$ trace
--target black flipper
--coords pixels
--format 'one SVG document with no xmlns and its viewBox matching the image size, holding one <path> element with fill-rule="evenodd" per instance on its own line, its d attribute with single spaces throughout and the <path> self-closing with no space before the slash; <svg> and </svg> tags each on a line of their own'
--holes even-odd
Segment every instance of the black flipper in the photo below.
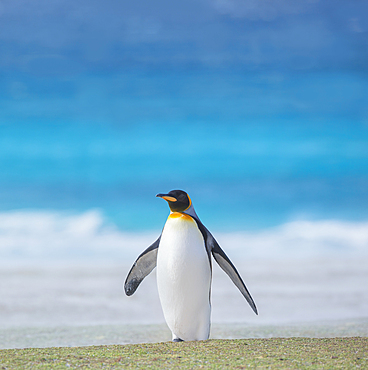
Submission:
<svg viewBox="0 0 368 370">
<path fill-rule="evenodd" d="M 130 296 L 135 292 L 140 284 L 146 276 L 150 274 L 152 270 L 156 267 L 157 261 L 157 254 L 161 236 L 157 240 L 142 253 L 137 258 L 127 276 L 124 287 L 126 295 Z"/>
<path fill-rule="evenodd" d="M 237 270 L 225 253 L 221 248 L 215 239 L 206 227 L 202 223 L 196 215 L 191 215 L 196 222 L 202 234 L 205 241 L 206 247 L 207 252 L 211 261 L 209 253 L 211 252 L 215 260 L 218 264 L 225 272 L 230 278 L 240 291 L 247 301 L 257 316 L 258 312 L 255 303 L 252 298 Z"/>
<path fill-rule="evenodd" d="M 258 312 L 255 304 L 249 292 L 244 283 L 237 270 L 225 253 L 218 244 L 216 240 L 212 237 L 212 254 L 214 258 L 218 264 L 226 273 L 237 287 L 245 298 L 257 316 Z"/>
</svg>

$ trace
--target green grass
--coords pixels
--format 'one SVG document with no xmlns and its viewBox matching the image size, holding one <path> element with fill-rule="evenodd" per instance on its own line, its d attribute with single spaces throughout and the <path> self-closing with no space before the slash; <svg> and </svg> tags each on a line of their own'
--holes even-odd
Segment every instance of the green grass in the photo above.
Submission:
<svg viewBox="0 0 368 370">
<path fill-rule="evenodd" d="M 16 349 L 0 350 L 0 369 L 64 369 L 73 368 L 100 369 L 194 369 L 198 368 L 211 369 L 222 369 L 271 368 L 290 369 L 295 368 L 322 369 L 351 369 L 355 368 L 368 369 L 368 338 L 356 337 L 347 338 L 282 338 L 227 340 L 212 340 L 197 342 L 188 342 L 174 343 L 170 342 L 128 345 L 115 345 L 80 347 L 64 347 Z"/>
</svg>

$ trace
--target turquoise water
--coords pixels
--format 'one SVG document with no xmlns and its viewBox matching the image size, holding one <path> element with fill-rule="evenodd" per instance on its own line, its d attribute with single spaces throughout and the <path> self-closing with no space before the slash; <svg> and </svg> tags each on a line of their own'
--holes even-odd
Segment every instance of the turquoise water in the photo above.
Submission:
<svg viewBox="0 0 368 370">
<path fill-rule="evenodd" d="M 54 77 L 34 78 L 22 75 L 12 76 L 12 82 L 2 80 L 2 86 L 11 94 L 1 100 L 0 124 L 0 211 L 23 210 L 49 210 L 80 212 L 96 209 L 121 230 L 136 231 L 161 229 L 167 212 L 167 205 L 154 197 L 156 193 L 178 188 L 189 192 L 199 215 L 206 224 L 221 231 L 256 230 L 302 219 L 313 220 L 330 219 L 350 221 L 365 221 L 368 217 L 368 78 L 364 74 L 321 72 L 251 72 L 208 71 L 173 72 L 143 71 L 116 75 L 94 75 L 58 78 Z"/>
</svg>

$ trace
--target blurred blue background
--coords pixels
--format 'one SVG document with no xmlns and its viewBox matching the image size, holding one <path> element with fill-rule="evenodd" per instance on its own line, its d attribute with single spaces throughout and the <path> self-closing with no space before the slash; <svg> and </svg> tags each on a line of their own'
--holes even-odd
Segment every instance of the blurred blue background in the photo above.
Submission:
<svg viewBox="0 0 368 370">
<path fill-rule="evenodd" d="M 209 228 L 239 270 L 259 307 L 260 315 L 256 317 L 226 275 L 214 263 L 213 321 L 262 324 L 337 320 L 354 321 L 359 330 L 343 330 L 344 335 L 367 335 L 368 293 L 366 287 L 368 269 L 368 1 L 364 0 L 242 0 L 132 1 L 116 0 L 0 0 L 0 264 L 1 282 L 0 328 L 111 324 L 119 333 L 118 323 L 163 323 L 153 272 L 131 299 L 124 296 L 123 281 L 134 259 L 157 238 L 170 210 L 155 194 L 181 188 L 189 193 L 201 221 Z M 11 330 L 3 335 L 4 348 L 36 345 L 43 334 Z M 101 344 L 103 336 L 96 336 L 78 344 Z M 73 330 L 66 344 L 58 339 L 53 345 L 75 345 Z"/>
<path fill-rule="evenodd" d="M 155 194 L 177 188 L 188 191 L 202 220 L 209 228 L 224 231 L 258 230 L 296 220 L 316 220 L 331 219 L 354 222 L 368 220 L 368 3 L 364 1 L 300 0 L 256 1 L 252 0 L 140 1 L 0 0 L 0 212 L 35 210 L 82 213 L 97 208 L 106 221 L 124 231 L 160 230 L 168 210 L 166 204 L 155 198 Z"/>
</svg>

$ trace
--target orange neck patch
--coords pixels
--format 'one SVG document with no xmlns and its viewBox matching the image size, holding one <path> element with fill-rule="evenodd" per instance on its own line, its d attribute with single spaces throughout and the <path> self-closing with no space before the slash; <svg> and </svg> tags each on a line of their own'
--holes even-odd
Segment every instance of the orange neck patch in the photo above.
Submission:
<svg viewBox="0 0 368 370">
<path fill-rule="evenodd" d="M 169 218 L 182 218 L 186 220 L 192 220 L 191 216 L 188 215 L 184 213 L 178 212 L 174 212 L 169 215 Z"/>
</svg>

